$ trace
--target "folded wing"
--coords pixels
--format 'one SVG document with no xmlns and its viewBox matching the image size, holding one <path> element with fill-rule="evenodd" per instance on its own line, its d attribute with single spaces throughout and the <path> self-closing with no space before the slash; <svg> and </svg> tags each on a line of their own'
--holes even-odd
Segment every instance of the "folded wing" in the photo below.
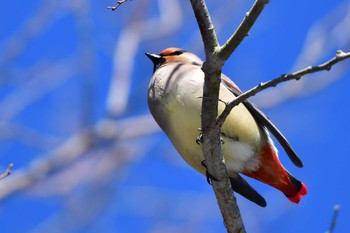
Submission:
<svg viewBox="0 0 350 233">
<path fill-rule="evenodd" d="M 303 167 L 303 164 L 301 160 L 292 148 L 291 146 L 287 140 L 284 136 L 270 120 L 265 115 L 262 111 L 258 109 L 255 105 L 250 102 L 246 100 L 243 103 L 245 106 L 250 112 L 257 122 L 259 124 L 264 127 L 268 129 L 280 144 L 285 151 L 292 162 L 298 167 Z M 236 96 L 240 95 L 242 92 L 229 78 L 224 75 L 222 75 L 222 83 Z"/>
</svg>

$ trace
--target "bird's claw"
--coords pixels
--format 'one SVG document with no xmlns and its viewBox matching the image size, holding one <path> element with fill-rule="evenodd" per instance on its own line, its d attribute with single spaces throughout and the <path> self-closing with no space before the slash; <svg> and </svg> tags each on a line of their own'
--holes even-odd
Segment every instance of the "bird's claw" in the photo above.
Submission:
<svg viewBox="0 0 350 233">
<path fill-rule="evenodd" d="M 221 144 L 225 144 L 225 142 L 221 136 L 220 138 Z"/>
<path fill-rule="evenodd" d="M 200 132 L 199 136 L 197 137 L 196 138 L 196 142 L 199 146 L 201 142 L 202 144 L 203 142 L 203 133 L 202 135 L 201 130 L 202 132 L 201 128 L 198 128 L 198 132 L 199 130 Z"/>
<path fill-rule="evenodd" d="M 209 173 L 207 167 L 206 162 L 204 159 L 201 163 L 201 164 L 206 170 L 206 177 L 208 184 L 212 185 L 212 180 L 213 180 L 217 182 L 220 180 L 217 179 Z"/>
<path fill-rule="evenodd" d="M 198 132 L 199 130 L 200 132 L 199 136 L 196 137 L 196 142 L 199 146 L 202 142 L 203 144 L 203 135 L 201 131 L 202 131 L 201 128 L 198 128 Z M 221 136 L 220 139 L 221 144 L 224 144 L 225 142 Z"/>
<path fill-rule="evenodd" d="M 201 142 L 202 144 L 203 142 L 203 136 L 201 132 L 197 138 L 196 136 L 196 142 L 199 146 Z"/>
</svg>

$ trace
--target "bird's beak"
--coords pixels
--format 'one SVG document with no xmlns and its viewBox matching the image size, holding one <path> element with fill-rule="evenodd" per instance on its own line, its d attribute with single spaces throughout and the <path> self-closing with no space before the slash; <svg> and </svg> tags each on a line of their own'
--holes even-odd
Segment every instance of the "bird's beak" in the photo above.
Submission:
<svg viewBox="0 0 350 233">
<path fill-rule="evenodd" d="M 153 62 L 154 66 L 153 72 L 155 72 L 156 69 L 165 62 L 165 60 L 162 56 L 157 54 L 145 53 L 146 56 Z"/>
<path fill-rule="evenodd" d="M 163 59 L 162 58 L 161 56 L 157 54 L 145 53 L 145 55 L 149 58 L 150 58 L 151 61 L 155 64 L 159 63 L 159 60 Z"/>
</svg>

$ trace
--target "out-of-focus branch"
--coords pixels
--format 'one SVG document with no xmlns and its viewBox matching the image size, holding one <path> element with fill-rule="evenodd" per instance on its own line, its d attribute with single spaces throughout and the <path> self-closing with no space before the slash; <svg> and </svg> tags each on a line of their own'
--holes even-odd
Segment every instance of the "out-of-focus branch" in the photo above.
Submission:
<svg viewBox="0 0 350 233">
<path fill-rule="evenodd" d="M 350 1 L 342 1 L 339 5 L 322 18 L 316 22 L 310 28 L 305 38 L 304 44 L 290 71 L 298 70 L 302 68 L 307 64 L 316 64 L 331 55 L 340 48 L 344 50 L 349 50 L 350 46 L 350 30 L 344 30 L 350 23 Z M 270 89 L 259 94 L 259 98 L 255 98 L 254 101 L 260 108 L 270 108 L 280 104 L 290 99 L 295 98 L 309 96 L 328 87 L 328 86 L 344 76 L 344 74 L 350 70 L 350 66 L 345 63 L 340 63 L 332 72 L 332 78 L 326 78 L 329 74 L 325 72 L 319 73 L 317 76 L 317 83 L 312 79 L 303 79 L 298 82 L 289 82 L 277 88 Z"/>
<path fill-rule="evenodd" d="M 76 66 L 76 62 L 72 59 L 67 59 L 69 60 L 64 60 L 53 65 L 48 66 L 43 69 L 38 69 L 33 78 L 28 81 L 24 82 L 18 89 L 0 101 L 0 113 L 1 111 L 0 119 L 6 123 L 26 108 L 37 101 L 41 98 L 48 94 L 54 89 L 61 85 L 68 79 L 72 77 L 75 72 L 77 71 Z M 43 68 L 40 65 L 39 68 Z"/>
<path fill-rule="evenodd" d="M 325 70 L 329 71 L 333 65 L 343 60 L 350 58 L 350 52 L 345 53 L 339 49 L 335 57 L 324 63 L 317 66 L 311 66 L 287 75 L 282 75 L 279 77 L 263 83 L 261 83 L 253 88 L 240 95 L 235 99 L 226 105 L 226 108 L 218 118 L 217 121 L 218 125 L 222 125 L 232 109 L 234 107 L 240 103 L 262 91 L 268 88 L 273 87 L 279 84 L 293 79 L 298 80 L 305 75 Z"/>
<path fill-rule="evenodd" d="M 57 232 L 57 228 L 65 232 L 75 232 L 87 226 L 91 223 L 91 219 L 97 219 L 108 207 L 113 200 L 113 192 L 110 187 L 116 182 L 115 171 L 122 171 L 130 160 L 135 160 L 135 157 L 142 155 L 145 148 L 141 145 L 136 145 L 132 147 L 129 146 L 113 148 L 107 147 L 100 147 L 93 151 L 89 150 L 89 155 L 87 159 L 81 159 L 70 168 L 67 172 L 63 171 L 63 174 L 59 174 L 58 177 L 49 178 L 44 181 L 44 190 L 46 185 L 50 187 L 43 193 L 41 188 L 36 194 L 42 196 L 69 192 L 68 199 L 63 205 L 63 209 L 55 213 L 44 221 L 33 230 L 32 233 L 41 232 Z M 73 192 L 77 186 L 83 192 Z M 87 205 L 82 214 L 81 206 Z M 124 176 L 118 176 L 116 180 L 124 179 Z M 95 200 L 93 204 L 88 204 L 91 200 Z M 75 222 L 70 221 L 75 216 Z"/>
<path fill-rule="evenodd" d="M 47 154 L 38 157 L 39 159 L 32 161 L 28 167 L 17 172 L 7 179 L 0 183 L 0 199 L 2 200 L 10 196 L 10 195 L 29 188 L 36 184 L 40 180 L 45 178 L 50 174 L 75 161 L 86 154 L 85 153 L 96 146 L 105 144 L 109 140 L 113 140 L 110 142 L 125 140 L 143 136 L 159 132 L 159 127 L 154 122 L 150 115 L 143 116 L 118 121 L 106 120 L 102 120 L 94 129 L 82 131 L 70 138 L 60 146 Z"/>
<path fill-rule="evenodd" d="M 49 28 L 50 24 L 55 22 L 57 14 L 61 14 L 62 11 L 59 10 L 60 6 L 66 4 L 61 1 L 42 1 L 41 4 L 38 4 L 38 9 L 36 9 L 34 13 L 24 21 L 23 25 L 6 41 L 4 45 L 0 44 L 0 48 L 2 52 L 0 54 L 0 65 L 7 65 L 15 60 L 18 56 L 22 54 L 24 49 L 26 48 L 31 41 L 41 35 L 45 29 Z"/>
<path fill-rule="evenodd" d="M 340 205 L 335 205 L 333 208 L 334 212 L 333 210 L 333 215 L 330 226 L 328 231 L 325 232 L 327 233 L 333 233 L 337 222 L 337 218 L 341 207 Z"/>
<path fill-rule="evenodd" d="M 91 132 L 82 132 L 74 136 L 69 139 L 59 147 L 48 154 L 43 156 L 38 159 L 32 161 L 30 165 L 27 168 L 17 171 L 14 175 L 0 183 L 0 199 L 4 199 L 8 197 L 12 194 L 16 193 L 32 186 L 42 179 L 46 178 L 48 174 L 75 160 L 83 153 L 88 150 L 91 146 L 92 140 L 92 136 Z"/>
<path fill-rule="evenodd" d="M 84 0 L 76 0 L 70 5 L 73 9 L 73 13 L 75 17 L 75 23 L 77 35 L 80 42 L 77 47 L 79 56 L 78 63 L 79 61 L 79 70 L 82 76 L 84 77 L 81 82 L 80 97 L 83 100 L 81 108 L 79 123 L 79 128 L 84 128 L 92 126 L 94 122 L 95 118 L 95 110 L 94 106 L 96 105 L 97 94 L 98 78 L 96 65 L 97 63 L 97 52 L 94 46 L 94 32 L 90 12 L 92 11 L 91 7 L 91 3 Z M 84 5 L 84 7 L 80 6 Z"/>
<path fill-rule="evenodd" d="M 158 0 L 159 15 L 146 19 L 140 16 L 146 12 L 145 8 L 151 5 L 148 1 L 144 0 L 138 4 L 144 4 L 144 6 L 139 7 L 130 15 L 133 15 L 123 29 L 115 46 L 113 58 L 113 66 L 112 79 L 107 98 L 106 106 L 107 110 L 110 115 L 119 115 L 125 111 L 128 102 L 132 83 L 131 79 L 134 65 L 139 46 L 142 41 L 153 40 L 170 34 L 179 29 L 182 21 L 182 14 L 179 1 L 177 0 Z M 157 28 L 156 32 L 153 28 Z M 133 17 L 137 15 L 139 17 Z"/>
<path fill-rule="evenodd" d="M 33 129 L 10 122 L 0 122 L 0 141 L 3 140 L 11 140 L 18 141 L 22 143 L 31 147 L 38 148 L 46 150 L 53 147 L 54 146 L 58 145 L 61 140 L 60 138 L 49 134 L 45 134 L 37 130 Z"/>
</svg>

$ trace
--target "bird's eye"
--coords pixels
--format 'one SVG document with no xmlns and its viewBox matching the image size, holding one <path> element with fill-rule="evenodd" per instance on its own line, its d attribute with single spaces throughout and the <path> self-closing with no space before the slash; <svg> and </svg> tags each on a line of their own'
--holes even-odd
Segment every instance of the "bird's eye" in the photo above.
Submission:
<svg viewBox="0 0 350 233">
<path fill-rule="evenodd" d="M 173 55 L 171 56 L 176 55 L 177 56 L 182 54 L 186 51 L 184 50 L 177 50 L 175 51 L 169 55 Z"/>
</svg>

